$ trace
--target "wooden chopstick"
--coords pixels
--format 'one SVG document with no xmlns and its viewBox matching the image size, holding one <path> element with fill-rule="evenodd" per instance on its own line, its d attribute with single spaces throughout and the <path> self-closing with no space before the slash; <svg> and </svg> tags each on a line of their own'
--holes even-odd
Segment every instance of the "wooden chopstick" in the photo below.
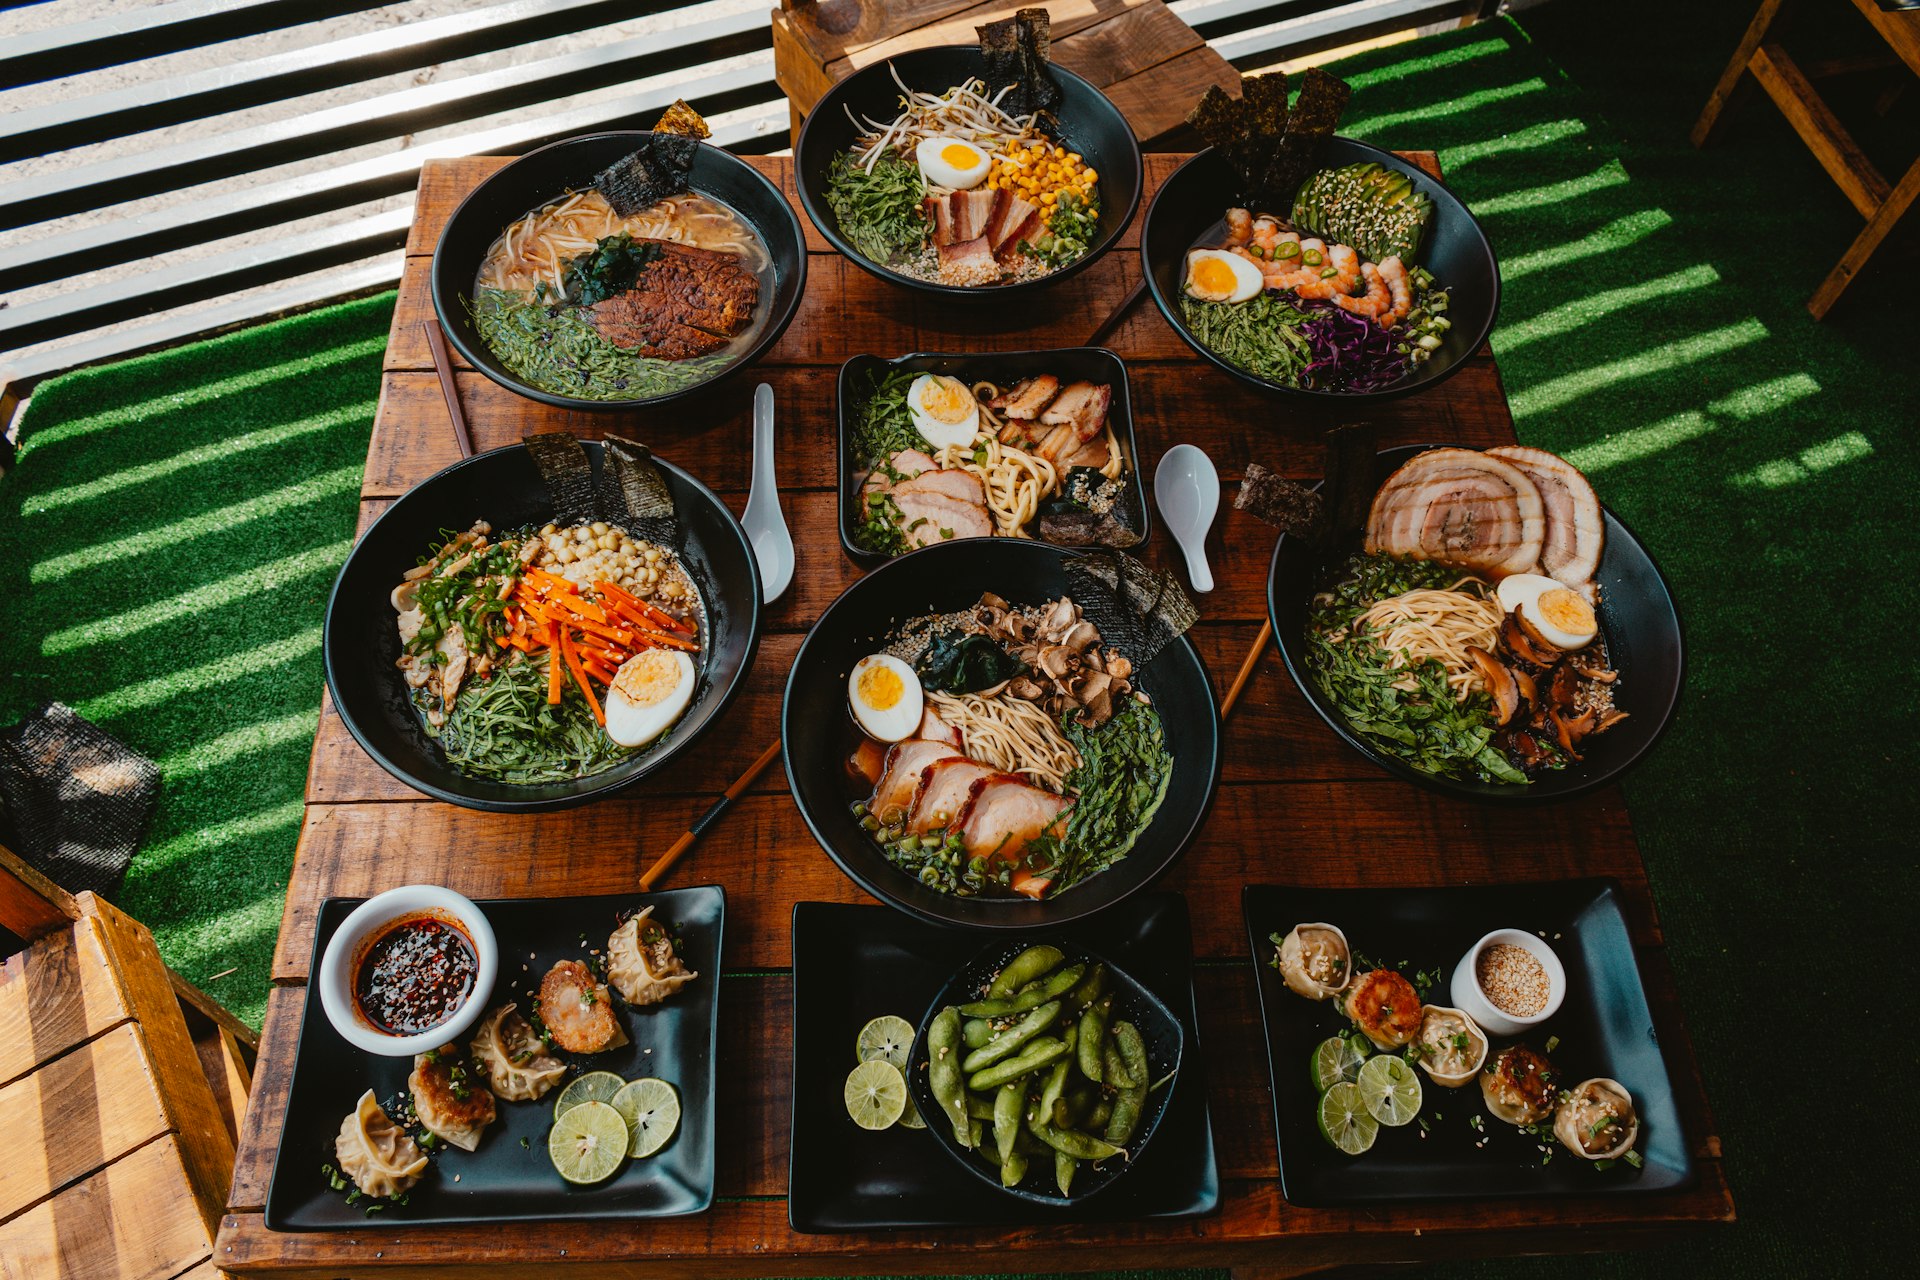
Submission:
<svg viewBox="0 0 1920 1280">
<path fill-rule="evenodd" d="M 651 891 L 655 884 L 675 863 L 757 778 L 772 762 L 781 750 L 781 741 L 776 738 L 746 770 L 640 878 L 640 890 Z"/>
<path fill-rule="evenodd" d="M 454 378 L 452 363 L 443 331 L 437 319 L 430 318 L 422 324 L 446 404 L 461 458 L 471 457 L 473 453 L 472 441 L 460 403 Z"/>
<path fill-rule="evenodd" d="M 1271 620 L 1264 621 L 1258 635 L 1243 661 L 1232 683 L 1222 700 L 1220 712 L 1223 721 L 1231 712 L 1249 681 L 1273 634 Z"/>
<path fill-rule="evenodd" d="M 1085 345 L 1091 347 L 1101 347 L 1123 321 L 1130 310 L 1145 295 L 1147 284 L 1144 275 L 1113 310 L 1088 339 Z"/>
</svg>

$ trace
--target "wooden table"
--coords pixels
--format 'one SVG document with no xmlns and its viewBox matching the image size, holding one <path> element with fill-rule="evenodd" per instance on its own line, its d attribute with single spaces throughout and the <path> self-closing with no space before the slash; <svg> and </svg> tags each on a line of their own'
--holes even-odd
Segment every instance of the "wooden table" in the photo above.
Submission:
<svg viewBox="0 0 1920 1280">
<path fill-rule="evenodd" d="M 1340 743 L 1313 715 L 1270 648 L 1227 728 L 1223 787 L 1205 830 L 1166 885 L 1188 893 L 1198 954 L 1198 998 L 1224 1192 L 1217 1216 L 1116 1226 L 962 1230 L 827 1236 L 792 1233 L 785 1204 L 792 1047 L 789 915 L 795 900 L 864 901 L 807 834 L 778 769 L 770 770 L 669 880 L 724 883 L 731 907 L 722 987 L 718 1201 L 708 1214 L 674 1220 L 296 1235 L 268 1232 L 261 1213 L 285 1107 L 319 903 L 414 881 L 440 882 L 476 898 L 616 892 L 632 888 L 640 872 L 774 736 L 786 671 L 811 620 L 859 575 L 834 537 L 834 377 L 850 355 L 1080 345 L 1140 276 L 1136 227 L 1100 262 L 1011 315 L 944 304 L 880 282 L 840 257 L 807 226 L 810 280 L 797 320 L 760 366 L 703 400 L 650 413 L 570 414 L 521 400 L 468 368 L 457 375 L 477 449 L 500 447 L 536 430 L 636 433 L 743 509 L 749 476 L 749 404 L 757 380 L 776 388 L 785 504 L 800 556 L 793 588 L 767 612 L 759 657 L 728 717 L 663 778 L 613 801 L 560 813 L 505 818 L 427 802 L 381 771 L 323 707 L 252 1097 L 214 1261 L 232 1273 L 314 1276 L 697 1276 L 1056 1270 L 1209 1264 L 1267 1278 L 1356 1261 L 1628 1247 L 1733 1218 L 1733 1204 L 1631 825 L 1617 789 L 1547 808 L 1503 809 L 1452 801 L 1391 779 Z M 1293 1208 L 1279 1194 L 1268 1074 L 1238 892 L 1245 882 L 1459 884 L 1593 875 L 1617 876 L 1701 1171 L 1696 1187 L 1674 1195 L 1330 1211 Z M 1301 479 L 1318 475 L 1322 420 L 1244 390 L 1197 358 L 1144 301 L 1110 341 L 1129 362 L 1143 471 L 1178 440 L 1203 446 L 1231 485 L 1251 459 Z M 362 528 L 401 493 L 457 457 L 423 336 L 430 252 L 454 203 L 503 160 L 470 158 L 426 165 L 361 497 Z M 1263 621 L 1272 531 L 1232 508 L 1228 492 L 1209 548 L 1218 580 L 1194 636 L 1219 688 L 1231 678 Z M 1485 447 L 1515 439 L 1492 354 L 1482 350 L 1439 391 L 1373 412 L 1385 445 L 1439 440 Z M 787 160 L 753 160 L 793 196 Z M 1147 161 L 1151 189 L 1182 159 L 1158 154 Z M 1161 533 L 1148 557 L 1169 565 L 1177 554 Z"/>
</svg>

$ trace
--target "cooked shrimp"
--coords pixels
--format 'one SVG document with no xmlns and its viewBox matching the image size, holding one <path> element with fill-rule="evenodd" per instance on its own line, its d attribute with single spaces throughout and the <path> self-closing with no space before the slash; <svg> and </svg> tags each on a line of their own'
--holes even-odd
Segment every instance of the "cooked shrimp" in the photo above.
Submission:
<svg viewBox="0 0 1920 1280">
<path fill-rule="evenodd" d="M 1244 208 L 1229 208 L 1226 214 L 1226 222 L 1229 247 L 1247 244 L 1252 237 L 1252 216 L 1249 210 Z"/>
<path fill-rule="evenodd" d="M 1337 306 L 1352 313 L 1378 320 L 1392 307 L 1389 289 L 1375 264 L 1362 262 L 1361 271 L 1368 288 L 1364 295 L 1357 297 L 1341 294 L 1335 295 L 1333 300 Z"/>
<path fill-rule="evenodd" d="M 1412 309 L 1411 286 L 1404 263 L 1397 255 L 1390 255 L 1379 264 L 1379 275 L 1388 288 L 1391 304 L 1378 318 L 1382 326 L 1391 327 L 1401 321 Z"/>
</svg>

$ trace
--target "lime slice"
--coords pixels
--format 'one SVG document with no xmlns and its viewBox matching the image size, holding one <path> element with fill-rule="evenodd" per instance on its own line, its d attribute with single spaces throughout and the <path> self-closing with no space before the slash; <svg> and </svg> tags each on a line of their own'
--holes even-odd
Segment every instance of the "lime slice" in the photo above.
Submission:
<svg viewBox="0 0 1920 1280">
<path fill-rule="evenodd" d="M 903 1072 L 907 1068 L 908 1058 L 916 1033 L 912 1024 L 896 1016 L 888 1015 L 873 1019 L 862 1028 L 857 1037 L 857 1061 L 885 1060 Z"/>
<path fill-rule="evenodd" d="M 900 1070 L 885 1060 L 872 1060 L 856 1066 L 846 1079 L 844 1098 L 849 1115 L 859 1127 L 869 1130 L 884 1130 L 899 1121 L 907 1105 L 906 1083 Z"/>
<path fill-rule="evenodd" d="M 583 1101 L 557 1117 L 549 1135 L 549 1153 L 555 1167 L 563 1179 L 571 1183 L 589 1185 L 602 1182 L 617 1170 L 626 1156 L 629 1140 L 627 1121 L 607 1101 Z"/>
<path fill-rule="evenodd" d="M 1320 1098 L 1317 1114 L 1318 1126 L 1322 1134 L 1331 1145 L 1348 1155 L 1360 1155 L 1372 1147 L 1378 1132 L 1378 1124 L 1365 1108 L 1356 1084 L 1336 1081 Z"/>
<path fill-rule="evenodd" d="M 1336 1083 L 1352 1083 L 1357 1077 L 1361 1065 L 1369 1054 L 1344 1036 L 1333 1036 L 1321 1042 L 1314 1051 L 1310 1066 L 1311 1078 L 1316 1089 L 1323 1092 Z"/>
<path fill-rule="evenodd" d="M 1355 1084 L 1367 1111 L 1383 1125 L 1400 1126 L 1409 1123 L 1419 1111 L 1423 1094 L 1419 1076 L 1402 1057 L 1382 1053 L 1366 1061 L 1359 1071 Z"/>
<path fill-rule="evenodd" d="M 608 1102 L 626 1083 L 622 1077 L 610 1071 L 592 1071 L 584 1074 L 569 1082 L 557 1096 L 554 1106 L 555 1119 L 574 1107 L 586 1102 Z"/>
<path fill-rule="evenodd" d="M 626 1084 L 611 1098 L 611 1105 L 626 1119 L 631 1135 L 630 1155 L 637 1158 L 651 1156 L 663 1148 L 676 1132 L 682 1110 L 677 1093 L 671 1083 L 655 1078 L 642 1078 Z"/>
<path fill-rule="evenodd" d="M 898 1123 L 902 1128 L 913 1130 L 925 1129 L 927 1126 L 917 1109 L 917 1105 L 910 1097 Z"/>
</svg>

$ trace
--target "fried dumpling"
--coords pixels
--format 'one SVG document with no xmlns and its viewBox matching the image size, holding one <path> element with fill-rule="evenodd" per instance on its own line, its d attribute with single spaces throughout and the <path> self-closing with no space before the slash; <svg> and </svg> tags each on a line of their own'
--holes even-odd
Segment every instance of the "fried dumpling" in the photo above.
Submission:
<svg viewBox="0 0 1920 1280">
<path fill-rule="evenodd" d="M 494 1122 L 497 1113 L 493 1094 L 479 1079 L 455 1044 L 450 1044 L 416 1056 L 408 1082 L 416 1113 L 423 1127 L 451 1145 L 470 1152 L 476 1150 L 485 1129 Z"/>
<path fill-rule="evenodd" d="M 1278 950 L 1277 967 L 1287 986 L 1296 993 L 1309 999 L 1321 1000 L 1345 990 L 1352 977 L 1351 952 L 1343 931 L 1334 925 L 1323 923 L 1308 923 L 1295 926 L 1285 937 Z"/>
<path fill-rule="evenodd" d="M 539 1015 L 555 1046 L 570 1052 L 591 1054 L 628 1044 L 628 1039 L 616 1016 L 608 987 L 583 963 L 575 959 L 556 962 L 543 978 L 538 1003 Z"/>
<path fill-rule="evenodd" d="M 430 1163 L 409 1135 L 384 1112 L 370 1089 L 361 1095 L 354 1111 L 344 1118 L 334 1147 L 340 1168 L 364 1194 L 384 1199 L 403 1194 L 418 1182 Z"/>
<path fill-rule="evenodd" d="M 1419 1031 L 1422 1019 L 1422 1003 L 1412 984 L 1401 973 L 1386 969 L 1377 969 L 1360 976 L 1344 996 L 1344 1010 L 1361 1032 L 1382 1051 L 1394 1051 L 1407 1045 Z"/>
<path fill-rule="evenodd" d="M 1503 1049 L 1493 1057 L 1480 1076 L 1481 1090 L 1489 1111 L 1497 1118 L 1517 1126 L 1541 1123 L 1553 1114 L 1557 1102 L 1556 1073 L 1547 1058 L 1523 1043 L 1516 1043 Z"/>
<path fill-rule="evenodd" d="M 1625 1156 L 1636 1144 L 1638 1132 L 1638 1118 L 1631 1094 L 1618 1081 L 1608 1078 L 1591 1078 L 1576 1085 L 1559 1105 L 1554 1122 L 1555 1135 L 1567 1149 L 1587 1160 L 1616 1159 Z"/>
<path fill-rule="evenodd" d="M 608 974 L 613 984 L 631 1006 L 644 1006 L 660 1003 L 700 975 L 687 969 L 675 951 L 665 928 L 650 918 L 654 908 L 650 905 L 617 929 L 609 939 Z"/>
<path fill-rule="evenodd" d="M 547 1053 L 545 1047 L 525 1019 L 516 1014 L 517 1005 L 510 1003 L 491 1010 L 479 1024 L 468 1049 L 474 1066 L 485 1078 L 491 1091 L 503 1101 L 538 1100 L 565 1077 L 567 1064 Z"/>
</svg>

